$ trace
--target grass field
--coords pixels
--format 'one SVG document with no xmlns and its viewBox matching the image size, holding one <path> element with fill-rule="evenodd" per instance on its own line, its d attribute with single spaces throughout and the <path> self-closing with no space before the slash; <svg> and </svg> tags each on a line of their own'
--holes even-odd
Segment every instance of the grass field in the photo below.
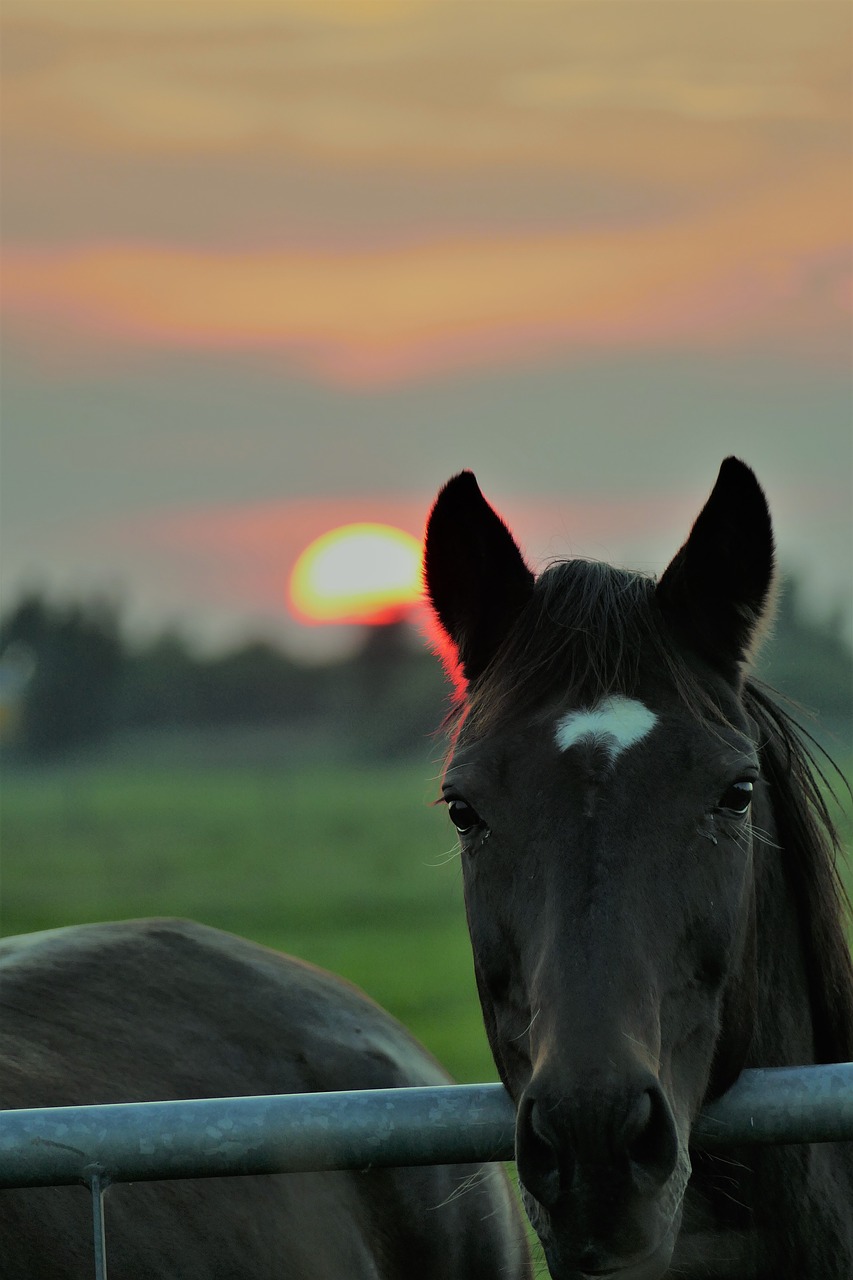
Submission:
<svg viewBox="0 0 853 1280">
<path fill-rule="evenodd" d="M 5 781 L 2 809 L 2 932 L 8 935 L 83 921 L 153 915 L 183 915 L 241 934 L 315 962 L 355 981 L 411 1028 L 460 1080 L 496 1079 L 482 1028 L 470 961 L 455 840 L 444 812 L 431 806 L 438 786 L 423 767 L 329 768 L 287 773 L 267 769 L 111 768 L 102 766 L 13 775 Z"/>
<path fill-rule="evenodd" d="M 442 810 L 431 807 L 438 786 L 428 766 L 311 768 L 296 772 L 270 767 L 170 767 L 147 764 L 98 765 L 10 775 L 5 781 L 2 808 L 2 932 L 8 935 L 83 921 L 153 915 L 185 915 L 301 956 L 352 979 L 409 1026 L 461 1081 L 496 1079 L 482 1028 L 471 967 L 454 836 Z"/>
</svg>

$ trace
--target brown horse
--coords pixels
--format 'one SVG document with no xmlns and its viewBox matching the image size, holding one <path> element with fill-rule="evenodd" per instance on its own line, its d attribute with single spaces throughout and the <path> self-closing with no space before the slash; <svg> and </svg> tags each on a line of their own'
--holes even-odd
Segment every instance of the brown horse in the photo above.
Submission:
<svg viewBox="0 0 853 1280">
<path fill-rule="evenodd" d="M 659 581 L 588 561 L 559 562 L 534 579 L 508 529 L 484 499 L 470 471 L 457 476 L 441 491 L 429 520 L 425 554 L 427 588 L 461 684 L 443 796 L 460 839 L 466 904 L 480 998 L 494 1059 L 517 1108 L 516 1153 L 525 1202 L 555 1280 L 728 1277 L 743 1280 L 849 1280 L 853 1273 L 853 1143 L 734 1149 L 723 1157 L 691 1150 L 691 1126 L 703 1103 L 724 1091 L 744 1069 L 853 1059 L 853 975 L 844 933 L 833 833 L 809 755 L 786 715 L 748 675 L 749 661 L 768 614 L 773 574 L 773 541 L 766 499 L 749 467 L 730 457 L 689 537 Z"/>
<path fill-rule="evenodd" d="M 448 1076 L 402 1026 L 357 989 L 317 968 L 220 931 L 183 921 L 151 920 L 80 926 L 0 941 L 0 1107 L 11 1108 L 444 1084 Z M 212 1178 L 113 1185 L 106 1197 L 109 1280 L 512 1280 L 528 1280 L 531 1275 L 523 1228 L 504 1175 L 494 1166 L 458 1166 Z M 9 1280 L 92 1280 L 91 1203 L 84 1188 L 63 1186 L 0 1192 L 0 1275 Z"/>
</svg>

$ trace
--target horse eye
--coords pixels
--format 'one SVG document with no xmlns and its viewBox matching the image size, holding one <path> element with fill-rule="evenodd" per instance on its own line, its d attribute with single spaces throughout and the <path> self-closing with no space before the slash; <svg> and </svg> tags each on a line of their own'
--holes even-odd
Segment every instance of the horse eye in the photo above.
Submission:
<svg viewBox="0 0 853 1280">
<path fill-rule="evenodd" d="M 448 802 L 448 812 L 451 820 L 460 834 L 466 834 L 476 827 L 482 825 L 480 817 L 471 805 L 463 800 L 453 799 Z"/>
<path fill-rule="evenodd" d="M 744 815 L 748 810 L 752 799 L 753 789 L 753 783 L 748 780 L 741 780 L 728 787 L 719 800 L 718 808 L 737 815 Z"/>
</svg>

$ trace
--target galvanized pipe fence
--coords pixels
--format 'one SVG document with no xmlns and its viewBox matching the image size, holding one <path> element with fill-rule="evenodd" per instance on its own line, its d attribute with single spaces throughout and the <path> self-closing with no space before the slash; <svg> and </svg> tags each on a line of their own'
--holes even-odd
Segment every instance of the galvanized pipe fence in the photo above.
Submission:
<svg viewBox="0 0 853 1280">
<path fill-rule="evenodd" d="M 96 1280 L 107 1280 L 103 1192 L 113 1182 L 512 1160 L 515 1110 L 502 1084 L 474 1085 L 24 1109 L 0 1112 L 0 1188 L 86 1184 L 92 1196 Z M 853 1141 L 853 1062 L 821 1066 L 746 1070 L 728 1092 L 701 1112 L 693 1128 L 692 1145 L 706 1149 L 757 1144 Z"/>
</svg>

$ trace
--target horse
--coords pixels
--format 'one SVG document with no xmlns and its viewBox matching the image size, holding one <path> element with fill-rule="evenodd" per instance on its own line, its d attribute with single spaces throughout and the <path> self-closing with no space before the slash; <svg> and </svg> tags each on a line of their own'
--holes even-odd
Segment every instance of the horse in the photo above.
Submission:
<svg viewBox="0 0 853 1280">
<path fill-rule="evenodd" d="M 853 1273 L 853 1143 L 749 1147 L 712 1155 L 690 1148 L 691 1125 L 703 1104 L 724 1092 L 744 1069 L 853 1059 L 853 971 L 844 932 L 845 897 L 836 868 L 837 843 L 820 787 L 816 748 L 750 668 L 772 613 L 775 553 L 768 502 L 751 468 L 729 457 L 685 542 L 659 579 L 577 558 L 554 563 L 536 578 L 503 520 L 487 502 L 470 470 L 453 477 L 440 492 L 428 520 L 424 554 L 425 588 L 458 692 L 447 719 L 451 742 L 441 793 L 459 840 L 466 911 L 480 1003 L 495 1064 L 516 1108 L 516 1159 L 524 1203 L 554 1280 L 615 1279 L 848 1280 Z"/>
<path fill-rule="evenodd" d="M 11 1108 L 445 1084 L 450 1077 L 401 1025 L 354 986 L 313 966 L 213 928 L 185 921 L 152 919 L 75 926 L 0 941 L 0 1106 Z M 520 1213 L 500 1167 L 447 1166 L 204 1178 L 111 1185 L 106 1198 L 109 1275 L 117 1280 L 493 1280 L 530 1280 L 529 1255 Z M 93 1265 L 90 1196 L 80 1187 L 62 1186 L 0 1192 L 0 1275 L 30 1280 L 91 1280 Z"/>
</svg>

